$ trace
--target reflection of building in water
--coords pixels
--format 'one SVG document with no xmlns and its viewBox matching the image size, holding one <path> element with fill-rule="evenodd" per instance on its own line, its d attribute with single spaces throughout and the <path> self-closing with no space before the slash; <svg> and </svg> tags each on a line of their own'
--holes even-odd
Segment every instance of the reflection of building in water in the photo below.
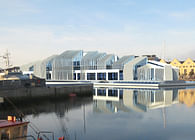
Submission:
<svg viewBox="0 0 195 140">
<path fill-rule="evenodd" d="M 145 91 L 137 91 L 137 93 L 135 95 L 136 101 L 135 99 L 136 104 L 140 104 L 146 106 L 146 108 L 151 109 L 161 108 L 165 107 L 170 106 L 173 104 L 178 103 L 178 95 L 177 97 L 178 93 L 177 90 L 155 90 L 157 91 L 151 90 L 147 90 Z"/>
<path fill-rule="evenodd" d="M 173 104 L 178 103 L 178 94 L 177 90 L 147 90 L 119 89 L 107 89 L 109 88 L 103 89 L 97 89 L 96 87 L 95 92 L 93 97 L 94 103 L 94 111 L 99 112 L 116 112 L 120 110 L 127 112 L 131 110 L 144 112 L 148 110 L 149 109 L 163 108 L 169 106 Z"/>
<path fill-rule="evenodd" d="M 26 138 L 18 138 L 21 137 L 26 136 L 27 134 L 27 128 L 28 122 L 21 122 L 17 121 L 15 122 L 4 120 L 0 120 L 0 139 L 3 140 L 7 140 L 17 138 L 20 140 L 26 140 Z"/>
<path fill-rule="evenodd" d="M 121 99 L 122 99 L 123 90 L 115 89 L 102 88 L 102 89 L 95 88 L 94 97 L 93 95 L 94 105 L 93 103 L 94 107 L 94 111 L 97 112 L 103 112 L 107 113 L 118 112 L 120 110 L 125 111 L 123 112 L 127 112 L 130 110 L 126 107 L 125 107 Z"/>
<path fill-rule="evenodd" d="M 195 104 L 195 89 L 187 89 L 183 90 L 179 90 L 179 102 L 182 103 L 186 104 L 189 108 L 190 107 L 194 104 Z"/>
</svg>

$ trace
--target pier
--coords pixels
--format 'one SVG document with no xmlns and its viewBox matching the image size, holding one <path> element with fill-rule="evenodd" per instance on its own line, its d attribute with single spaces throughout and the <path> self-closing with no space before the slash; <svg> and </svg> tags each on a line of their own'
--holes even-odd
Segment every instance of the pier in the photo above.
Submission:
<svg viewBox="0 0 195 140">
<path fill-rule="evenodd" d="M 44 97 L 42 98 L 51 97 L 53 98 L 58 97 L 65 97 L 71 95 L 69 94 L 74 94 L 74 96 L 92 96 L 93 88 L 93 84 L 89 83 L 87 84 L 82 84 L 66 85 L 47 87 L 49 86 L 43 87 L 34 87 L 22 88 L 10 89 L 6 89 L 0 90 L 0 96 L 2 97 L 6 97 L 23 98 L 35 98 Z"/>
</svg>

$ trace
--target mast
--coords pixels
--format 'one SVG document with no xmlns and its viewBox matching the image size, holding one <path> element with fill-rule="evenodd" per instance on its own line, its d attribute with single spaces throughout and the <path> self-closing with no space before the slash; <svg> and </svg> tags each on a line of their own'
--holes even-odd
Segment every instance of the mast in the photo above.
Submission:
<svg viewBox="0 0 195 140">
<path fill-rule="evenodd" d="M 164 39 L 163 46 L 163 58 L 165 61 L 166 55 L 166 41 Z"/>
<path fill-rule="evenodd" d="M 3 57 L 2 58 L 5 62 L 5 67 L 8 68 L 13 65 L 10 64 L 10 54 L 8 50 L 6 50 L 5 54 L 2 56 L 1 55 L 0 57 Z"/>
</svg>

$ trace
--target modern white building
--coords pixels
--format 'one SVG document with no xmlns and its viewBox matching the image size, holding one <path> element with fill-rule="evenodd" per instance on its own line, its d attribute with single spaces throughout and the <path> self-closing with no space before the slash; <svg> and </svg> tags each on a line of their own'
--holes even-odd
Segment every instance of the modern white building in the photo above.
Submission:
<svg viewBox="0 0 195 140">
<path fill-rule="evenodd" d="M 152 80 L 156 81 L 173 80 L 177 80 L 179 74 L 178 69 L 168 64 L 164 64 L 157 61 L 153 61 L 149 60 L 147 56 L 142 56 L 138 57 L 133 55 L 124 56 L 120 58 L 113 54 L 99 53 L 98 51 L 84 52 L 81 50 L 68 50 L 59 55 L 54 55 L 45 59 L 41 61 L 22 66 L 21 65 L 21 70 L 28 74 L 32 73 L 36 76 L 50 80 L 81 80 L 98 81 L 123 80 L 127 81 L 138 80 Z"/>
<path fill-rule="evenodd" d="M 179 70 L 177 67 L 174 67 L 169 64 L 167 64 L 155 61 L 148 61 L 146 65 L 143 66 L 138 68 L 137 71 L 138 74 L 136 75 L 138 76 L 137 79 L 140 80 L 148 80 L 161 81 L 165 81 L 178 80 Z"/>
</svg>

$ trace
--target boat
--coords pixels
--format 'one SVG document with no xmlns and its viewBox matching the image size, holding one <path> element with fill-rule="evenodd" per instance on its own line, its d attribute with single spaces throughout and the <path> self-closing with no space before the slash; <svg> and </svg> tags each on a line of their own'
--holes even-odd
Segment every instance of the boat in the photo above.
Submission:
<svg viewBox="0 0 195 140">
<path fill-rule="evenodd" d="M 11 88 L 28 87 L 41 87 L 45 86 L 45 79 L 40 78 L 33 75 L 27 75 L 23 74 L 23 73 L 20 69 L 20 67 L 9 67 L 11 68 L 1 69 L 0 70 L 0 88 Z"/>
<path fill-rule="evenodd" d="M 27 130 L 29 122 L 25 121 L 22 121 L 22 119 L 18 119 L 18 121 L 15 116 L 8 116 L 7 120 L 0 120 L 0 139 L 3 140 L 8 140 L 15 139 L 26 140 L 27 137 L 31 137 L 29 136 L 27 136 Z"/>
</svg>

